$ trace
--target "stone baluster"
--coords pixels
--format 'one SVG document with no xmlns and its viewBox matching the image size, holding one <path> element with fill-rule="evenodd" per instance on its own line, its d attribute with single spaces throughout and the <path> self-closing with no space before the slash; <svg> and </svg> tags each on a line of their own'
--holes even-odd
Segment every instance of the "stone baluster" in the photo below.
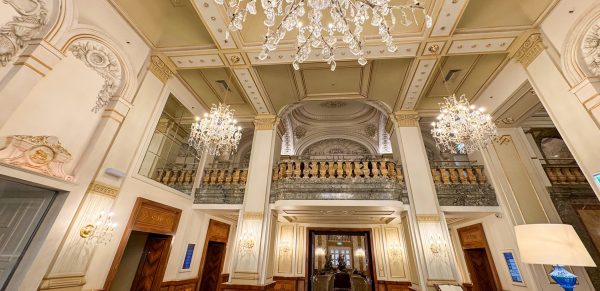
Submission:
<svg viewBox="0 0 600 291">
<path fill-rule="evenodd" d="M 276 181 L 279 180 L 279 170 L 277 166 L 274 170 L 273 168 L 272 181 Z"/>
<path fill-rule="evenodd" d="M 441 178 L 439 174 L 437 169 L 436 168 L 432 168 L 431 171 L 432 177 L 435 184 L 440 184 L 441 182 Z"/>
<path fill-rule="evenodd" d="M 327 166 L 325 161 L 319 161 L 319 168 L 318 177 L 321 178 L 325 178 L 326 176 Z"/>
<path fill-rule="evenodd" d="M 179 171 L 179 175 L 178 175 L 176 183 L 179 185 L 183 185 L 184 183 L 185 174 L 187 171 L 182 169 L 182 170 Z"/>
<path fill-rule="evenodd" d="M 586 183 L 586 179 L 581 170 L 579 167 L 575 167 L 577 168 L 572 168 L 572 171 L 576 178 L 577 183 Z"/>
<path fill-rule="evenodd" d="M 329 161 L 327 162 L 328 166 L 328 177 L 330 178 L 334 178 L 335 176 L 335 165 L 334 161 Z"/>
<path fill-rule="evenodd" d="M 450 176 L 446 168 L 439 168 L 442 180 L 441 178 L 443 184 L 450 184 Z"/>
<path fill-rule="evenodd" d="M 225 170 L 222 170 L 222 169 L 218 171 L 217 183 L 219 184 L 223 184 L 225 177 Z"/>
<path fill-rule="evenodd" d="M 459 179 L 462 185 L 463 184 L 469 184 L 469 183 L 468 179 L 467 174 L 464 168 L 459 168 L 457 169 L 458 173 Z"/>
<path fill-rule="evenodd" d="M 360 177 L 362 175 L 362 171 L 361 170 L 362 166 L 360 162 L 356 161 L 354 161 L 354 166 L 353 177 Z"/>
<path fill-rule="evenodd" d="M 467 168 L 465 169 L 468 179 L 468 180 L 470 183 L 471 184 L 477 184 L 477 179 L 474 173 L 473 172 L 473 168 Z"/>
<path fill-rule="evenodd" d="M 211 172 L 210 177 L 210 184 L 216 184 L 218 175 L 218 171 L 215 169 L 214 168 Z"/>
<path fill-rule="evenodd" d="M 352 163 L 349 161 L 345 161 L 344 164 L 344 169 L 345 177 L 348 178 L 352 177 Z"/>
<path fill-rule="evenodd" d="M 547 175 L 549 180 L 550 180 L 551 184 L 555 184 L 558 183 L 558 179 L 556 175 L 554 173 L 552 169 L 553 168 L 546 167 L 544 169 Z"/>
<path fill-rule="evenodd" d="M 202 183 L 205 185 L 209 184 L 210 180 L 210 169 L 209 171 L 208 169 L 204 171 L 204 175 L 203 178 Z"/>
<path fill-rule="evenodd" d="M 563 168 L 563 171 L 567 179 L 567 182 L 570 184 L 576 184 L 577 180 L 577 179 L 573 173 L 572 172 L 572 168 Z"/>
<path fill-rule="evenodd" d="M 232 175 L 230 170 L 226 170 L 225 173 L 225 184 L 227 185 L 231 184 L 232 179 Z"/>
<path fill-rule="evenodd" d="M 458 176 L 456 170 L 458 169 L 454 168 L 448 168 L 450 175 L 450 179 L 452 184 L 458 184 L 459 182 Z"/>
<path fill-rule="evenodd" d="M 302 171 L 301 173 L 301 168 L 300 161 L 296 160 L 294 162 L 294 177 L 296 178 L 300 178 Z"/>
<path fill-rule="evenodd" d="M 286 169 L 286 164 L 282 162 L 280 162 L 279 165 L 279 174 L 278 172 L 279 179 L 282 179 L 286 177 L 285 174 L 286 170 L 285 167 Z"/>
<path fill-rule="evenodd" d="M 396 171 L 396 178 L 399 183 L 403 184 L 404 182 L 404 178 L 403 173 L 401 168 L 398 168 Z"/>
<path fill-rule="evenodd" d="M 394 179 L 396 176 L 396 166 L 394 162 L 389 162 L 387 163 L 388 173 L 388 177 Z"/>
<path fill-rule="evenodd" d="M 310 167 L 308 162 L 304 161 L 302 161 L 303 168 L 302 177 L 305 178 L 309 178 L 310 172 Z"/>
<path fill-rule="evenodd" d="M 170 170 L 172 171 L 172 174 L 168 184 L 170 185 L 174 185 L 176 184 L 178 179 L 178 175 L 179 171 L 174 170 Z"/>
<path fill-rule="evenodd" d="M 234 184 L 238 184 L 240 180 L 240 169 L 235 169 L 232 176 L 232 183 Z"/>
<path fill-rule="evenodd" d="M 365 178 L 369 178 L 370 174 L 369 163 L 368 161 L 364 161 L 363 164 L 363 174 Z"/>
<path fill-rule="evenodd" d="M 242 170 L 240 177 L 240 184 L 245 185 L 247 180 L 248 173 L 248 169 L 243 169 L 245 170 Z"/>
<path fill-rule="evenodd" d="M 163 184 L 168 185 L 169 182 L 172 174 L 172 171 L 168 170 L 167 171 L 166 169 L 165 174 L 161 182 Z"/>
<path fill-rule="evenodd" d="M 317 162 L 315 161 L 311 161 L 311 177 L 316 178 L 317 178 L 318 170 Z"/>
<path fill-rule="evenodd" d="M 344 173 L 343 169 L 343 165 L 341 161 L 337 161 L 336 163 L 337 167 L 336 168 L 336 172 L 337 178 L 343 178 Z"/>
<path fill-rule="evenodd" d="M 285 178 L 286 177 L 292 177 L 293 171 L 293 165 L 291 160 L 288 160 L 286 166 Z"/>
<path fill-rule="evenodd" d="M 477 167 L 475 168 L 477 179 L 479 182 L 479 184 L 485 184 L 487 183 L 487 179 L 483 172 L 483 171 L 482 167 Z"/>
<path fill-rule="evenodd" d="M 385 159 L 379 162 L 381 176 L 386 177 L 388 176 L 388 171 L 386 163 L 386 161 Z"/>
<path fill-rule="evenodd" d="M 378 162 L 376 161 L 371 161 L 372 170 L 371 170 L 373 177 L 375 177 L 379 176 L 380 170 L 379 172 L 378 166 L 377 168 Z"/>
<path fill-rule="evenodd" d="M 163 177 L 164 171 L 164 169 L 158 169 L 156 172 L 156 177 L 155 175 L 154 180 L 160 182 L 162 177 Z"/>
<path fill-rule="evenodd" d="M 567 178 L 561 170 L 560 168 L 554 167 L 552 169 L 558 180 L 558 183 L 561 184 L 565 184 L 567 182 Z"/>
</svg>

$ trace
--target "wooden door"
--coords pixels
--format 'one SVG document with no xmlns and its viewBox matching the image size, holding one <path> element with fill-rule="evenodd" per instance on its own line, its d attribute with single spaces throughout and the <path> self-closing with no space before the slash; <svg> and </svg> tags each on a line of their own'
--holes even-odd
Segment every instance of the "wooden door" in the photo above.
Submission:
<svg viewBox="0 0 600 291">
<path fill-rule="evenodd" d="M 209 241 L 206 251 L 204 263 L 202 271 L 202 278 L 200 284 L 200 290 L 205 291 L 217 291 L 219 286 L 219 280 L 221 275 L 226 249 L 226 244 L 221 242 L 217 242 Z"/>
<path fill-rule="evenodd" d="M 133 291 L 147 291 L 158 290 L 163 278 L 166 265 L 168 258 L 171 239 L 173 237 L 169 236 L 156 234 L 150 234 L 147 239 L 144 249 L 131 289 Z"/>
<path fill-rule="evenodd" d="M 490 266 L 490 262 L 486 250 L 483 248 L 475 248 L 473 249 L 466 249 L 464 250 L 467 267 L 472 281 L 474 291 L 501 291 L 496 288 L 494 280 L 494 275 L 492 270 Z"/>
</svg>

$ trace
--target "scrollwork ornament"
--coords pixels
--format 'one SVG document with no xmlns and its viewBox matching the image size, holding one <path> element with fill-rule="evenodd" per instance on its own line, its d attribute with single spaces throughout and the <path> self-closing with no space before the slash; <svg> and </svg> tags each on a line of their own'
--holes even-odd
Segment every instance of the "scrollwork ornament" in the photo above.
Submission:
<svg viewBox="0 0 600 291">
<path fill-rule="evenodd" d="M 589 70 L 596 76 L 600 76 L 600 24 L 596 23 L 587 31 L 583 39 L 581 47 L 583 53 L 583 57 L 586 64 Z"/>
<path fill-rule="evenodd" d="M 25 43 L 33 38 L 47 22 L 48 12 L 46 6 L 46 2 L 42 0 L 3 0 L 3 2 L 12 6 L 19 15 L 13 17 L 12 21 L 6 23 L 0 27 L 0 65 L 5 66 L 14 57 L 17 51 L 25 46 Z"/>
<path fill-rule="evenodd" d="M 104 107 L 108 104 L 110 99 L 117 91 L 121 82 L 121 66 L 115 55 L 111 51 L 101 44 L 81 41 L 74 44 L 69 47 L 69 51 L 78 59 L 84 62 L 89 67 L 98 73 L 105 81 L 101 89 L 98 94 L 95 106 L 91 110 L 95 113 L 99 112 Z"/>
</svg>

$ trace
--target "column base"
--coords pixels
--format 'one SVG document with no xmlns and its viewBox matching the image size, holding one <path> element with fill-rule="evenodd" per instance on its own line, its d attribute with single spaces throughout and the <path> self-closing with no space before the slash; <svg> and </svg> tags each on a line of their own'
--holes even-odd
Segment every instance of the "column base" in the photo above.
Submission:
<svg viewBox="0 0 600 291">
<path fill-rule="evenodd" d="M 263 285 L 249 285 L 230 283 L 225 283 L 221 284 L 221 291 L 251 291 L 249 290 L 256 291 L 271 291 L 275 290 L 275 286 L 276 282 L 271 282 L 271 283 Z"/>
</svg>

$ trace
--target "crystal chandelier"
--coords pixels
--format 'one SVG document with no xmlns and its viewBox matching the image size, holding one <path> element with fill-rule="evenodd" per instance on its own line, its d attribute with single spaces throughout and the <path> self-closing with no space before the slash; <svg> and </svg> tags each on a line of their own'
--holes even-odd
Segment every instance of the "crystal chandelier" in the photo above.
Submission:
<svg viewBox="0 0 600 291">
<path fill-rule="evenodd" d="M 481 149 L 488 145 L 497 134 L 497 129 L 490 115 L 484 113 L 482 108 L 477 109 L 474 105 L 470 105 L 464 94 L 457 100 L 454 94 L 444 98 L 445 102 L 441 106 L 440 113 L 437 117 L 437 122 L 433 122 L 431 133 L 439 148 L 443 151 L 455 154 L 467 154 Z"/>
<path fill-rule="evenodd" d="M 241 127 L 236 125 L 237 121 L 233 118 L 234 112 L 229 105 L 219 103 L 218 106 L 213 104 L 209 115 L 207 112 L 201 120 L 197 118 L 197 122 L 193 123 L 191 127 L 191 131 L 189 137 L 189 145 L 199 152 L 206 150 L 209 155 L 218 155 L 230 153 L 236 150 L 241 138 Z"/>
<path fill-rule="evenodd" d="M 366 64 L 365 54 L 363 50 L 362 39 L 363 25 L 368 22 L 377 29 L 380 37 L 387 47 L 388 52 L 395 52 L 398 48 L 394 43 L 393 38 L 390 32 L 395 26 L 398 20 L 403 26 L 418 25 L 417 14 L 423 13 L 427 27 L 431 27 L 432 21 L 431 17 L 425 13 L 425 7 L 417 0 L 413 0 L 410 4 L 393 5 L 391 0 L 261 0 L 261 5 L 265 15 L 264 24 L 267 29 L 259 58 L 263 60 L 267 58 L 269 52 L 274 51 L 287 32 L 297 29 L 296 44 L 297 48 L 293 63 L 293 67 L 298 70 L 300 64 L 308 59 L 313 48 L 320 49 L 323 60 L 329 64 L 332 71 L 336 69 L 335 53 L 339 37 L 349 49 L 352 54 L 358 57 L 358 62 L 362 65 Z M 257 15 L 256 0 L 228 0 L 226 4 L 232 11 L 228 30 L 235 31 L 241 30 L 248 14 Z M 331 20 L 327 24 L 323 23 L 328 14 Z M 217 4 L 224 5 L 224 0 L 215 0 Z M 302 18 L 307 14 L 307 23 L 303 23 Z"/>
</svg>

